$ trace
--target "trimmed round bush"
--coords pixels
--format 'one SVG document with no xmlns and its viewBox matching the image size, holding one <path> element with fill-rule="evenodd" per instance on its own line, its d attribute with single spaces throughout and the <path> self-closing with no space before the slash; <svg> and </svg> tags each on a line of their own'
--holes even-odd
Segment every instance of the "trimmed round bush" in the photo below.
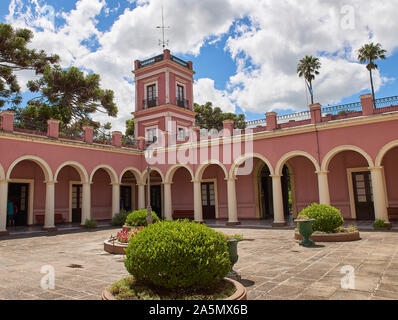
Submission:
<svg viewBox="0 0 398 320">
<path fill-rule="evenodd" d="M 223 236 L 205 225 L 186 220 L 182 221 L 164 221 L 148 226 L 130 241 L 126 254 L 125 265 L 128 271 L 136 280 L 145 282 L 153 285 L 170 289 L 177 288 L 206 288 L 219 282 L 227 275 L 231 268 L 228 251 L 227 242 Z"/>
<path fill-rule="evenodd" d="M 126 219 L 125 224 L 127 226 L 139 227 L 142 226 L 146 227 L 147 225 L 147 220 L 146 222 L 147 214 L 147 210 L 145 209 L 141 209 L 143 210 L 138 210 L 133 212 L 129 214 L 128 215 Z M 152 218 L 154 223 L 159 222 L 160 220 L 156 214 L 156 213 L 152 211 Z"/>
<path fill-rule="evenodd" d="M 344 224 L 344 220 L 340 211 L 332 206 L 317 204 L 315 203 L 301 211 L 300 216 L 304 215 L 311 219 L 315 219 L 312 224 L 313 231 L 325 232 L 329 233 L 334 231 L 340 227 Z"/>
</svg>

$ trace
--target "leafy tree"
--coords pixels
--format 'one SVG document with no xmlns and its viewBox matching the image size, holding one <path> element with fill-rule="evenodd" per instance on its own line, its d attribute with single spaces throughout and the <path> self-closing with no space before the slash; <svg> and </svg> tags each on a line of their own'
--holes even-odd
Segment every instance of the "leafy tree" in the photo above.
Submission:
<svg viewBox="0 0 398 320">
<path fill-rule="evenodd" d="M 315 78 L 316 75 L 319 75 L 319 69 L 321 68 L 321 64 L 319 60 L 319 58 L 311 56 L 306 56 L 305 58 L 301 59 L 298 65 L 297 70 L 299 77 L 304 77 L 308 83 L 309 90 L 311 97 L 311 104 L 315 103 L 314 102 L 313 86 L 312 83 Z"/>
<path fill-rule="evenodd" d="M 208 130 L 215 129 L 219 131 L 223 130 L 223 121 L 229 119 L 234 120 L 234 127 L 237 129 L 245 129 L 246 127 L 245 115 L 241 114 L 237 115 L 233 113 L 223 113 L 220 107 L 213 107 L 212 102 L 208 102 L 204 105 L 199 105 L 195 103 L 194 106 L 194 110 L 197 114 L 196 119 L 196 124 L 202 128 Z"/>
<path fill-rule="evenodd" d="M 37 128 L 41 128 L 46 127 L 47 120 L 51 118 L 56 119 L 61 121 L 61 131 L 68 135 L 75 135 L 79 133 L 84 125 L 91 125 L 94 127 L 96 136 L 103 140 L 109 140 L 110 123 L 102 124 L 91 119 L 91 115 L 98 112 L 103 113 L 111 117 L 116 117 L 118 112 L 114 99 L 114 92 L 111 90 L 104 90 L 100 88 L 100 76 L 96 74 L 85 74 L 77 68 L 73 67 L 63 70 L 58 66 L 52 67 L 46 66 L 41 79 L 34 81 L 29 81 L 28 86 L 31 91 L 36 93 L 40 93 L 40 96 L 30 101 L 28 107 L 23 110 L 19 110 L 17 117 L 22 121 L 20 125 L 24 127 L 27 125 Z M 30 118 L 30 123 L 25 121 Z"/>
<path fill-rule="evenodd" d="M 370 74 L 370 78 L 372 94 L 374 109 L 375 107 L 375 96 L 373 80 L 372 70 L 378 70 L 378 65 L 374 62 L 380 59 L 386 59 L 386 55 L 387 51 L 383 49 L 380 43 L 374 44 L 373 42 L 369 44 L 365 44 L 362 48 L 359 49 L 358 60 L 362 63 L 367 63 L 366 67 L 368 70 Z"/>
<path fill-rule="evenodd" d="M 123 145 L 124 144 L 132 144 L 134 140 L 134 136 L 135 126 L 134 118 L 130 119 L 132 120 L 127 120 L 126 123 L 126 129 L 125 133 L 122 138 Z"/>
<path fill-rule="evenodd" d="M 0 108 L 2 107 L 7 103 L 17 105 L 21 103 L 22 99 L 20 93 L 20 89 L 15 72 L 23 70 L 32 70 L 39 74 L 43 73 L 45 68 L 49 64 L 54 64 L 58 62 L 59 58 L 57 55 L 48 56 L 43 50 L 39 51 L 28 49 L 27 46 L 31 41 L 33 37 L 32 31 L 25 29 L 14 29 L 11 25 L 0 23 Z"/>
</svg>

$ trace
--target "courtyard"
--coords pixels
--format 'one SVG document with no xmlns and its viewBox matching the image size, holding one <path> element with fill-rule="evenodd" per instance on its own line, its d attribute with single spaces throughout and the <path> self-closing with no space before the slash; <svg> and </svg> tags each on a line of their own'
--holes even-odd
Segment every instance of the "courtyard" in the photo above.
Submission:
<svg viewBox="0 0 398 320">
<path fill-rule="evenodd" d="M 293 237 L 293 230 L 251 229 L 216 229 L 229 234 L 243 233 L 245 241 L 239 243 L 239 260 L 234 269 L 242 276 L 242 283 L 247 287 L 249 299 L 270 300 L 317 300 L 321 299 L 344 300 L 365 300 L 398 299 L 398 232 L 361 232 L 362 241 L 345 243 L 318 243 L 316 248 L 302 248 Z M 103 251 L 103 241 L 111 235 L 116 235 L 119 229 L 95 230 L 95 231 L 10 239 L 0 241 L 0 299 L 25 300 L 100 300 L 101 291 L 115 281 L 128 275 L 123 262 L 123 257 L 110 255 Z M 41 280 L 45 275 L 40 273 L 42 266 L 52 266 L 55 271 L 55 290 L 45 290 L 41 289 Z M 341 279 L 345 276 L 341 272 L 342 266 L 352 266 L 355 270 L 355 290 L 344 290 L 341 286 Z"/>
</svg>

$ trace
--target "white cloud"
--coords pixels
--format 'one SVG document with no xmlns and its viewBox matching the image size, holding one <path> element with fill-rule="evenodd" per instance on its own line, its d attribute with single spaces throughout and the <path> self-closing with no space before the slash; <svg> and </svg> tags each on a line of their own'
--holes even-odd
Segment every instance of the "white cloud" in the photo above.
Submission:
<svg viewBox="0 0 398 320">
<path fill-rule="evenodd" d="M 358 64 L 356 58 L 358 48 L 370 40 L 380 42 L 391 53 L 398 45 L 398 23 L 395 16 L 398 8 L 397 0 L 367 0 L 312 0 L 308 1 L 290 0 L 283 1 L 261 0 L 183 0 L 128 0 L 135 8 L 125 10 L 105 33 L 98 30 L 99 15 L 107 15 L 114 2 L 102 0 L 78 0 L 75 8 L 69 12 L 56 13 L 56 17 L 65 21 L 61 27 L 56 28 L 51 17 L 45 11 L 46 5 L 45 0 L 29 0 L 30 5 L 21 0 L 11 0 L 7 21 L 19 27 L 27 26 L 37 31 L 32 46 L 45 49 L 48 53 L 60 53 L 64 68 L 72 65 L 101 74 L 102 86 L 114 90 L 119 110 L 119 117 L 111 121 L 115 130 L 124 130 L 125 120 L 129 119 L 134 109 L 133 63 L 135 59 L 144 59 L 159 53 L 158 40 L 162 37 L 156 26 L 161 22 L 160 9 L 163 4 L 167 26 L 171 26 L 166 35 L 174 54 L 200 54 L 200 50 L 205 43 L 220 46 L 220 36 L 232 30 L 226 46 L 237 66 L 236 74 L 230 78 L 224 90 L 217 90 L 212 79 L 199 79 L 195 84 L 195 98 L 198 103 L 212 101 L 227 111 L 234 112 L 236 104 L 246 111 L 264 113 L 272 109 L 305 109 L 306 101 L 303 80 L 296 76 L 297 62 L 305 55 L 322 55 L 322 69 L 314 84 L 316 100 L 326 104 L 338 102 L 343 97 L 347 97 L 369 87 L 369 78 L 365 67 Z M 341 10 L 347 4 L 354 9 L 355 26 L 353 30 L 342 29 L 341 24 L 349 15 Z M 376 90 L 388 80 L 375 72 Z M 99 44 L 94 53 L 90 46 L 93 42 Z M 107 122 L 107 117 L 99 115 L 95 118 Z"/>
<path fill-rule="evenodd" d="M 194 94 L 195 102 L 201 105 L 205 104 L 207 102 L 212 102 L 213 106 L 217 106 L 221 108 L 225 112 L 235 112 L 235 105 L 233 104 L 228 96 L 228 93 L 224 90 L 219 90 L 215 89 L 215 85 L 214 80 L 207 78 L 202 78 L 194 82 Z"/>
</svg>

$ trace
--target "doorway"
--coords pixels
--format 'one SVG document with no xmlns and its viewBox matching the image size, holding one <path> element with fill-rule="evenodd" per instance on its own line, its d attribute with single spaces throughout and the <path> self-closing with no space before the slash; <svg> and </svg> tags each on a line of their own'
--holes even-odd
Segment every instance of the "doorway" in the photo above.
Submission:
<svg viewBox="0 0 398 320">
<path fill-rule="evenodd" d="M 131 212 L 132 210 L 132 187 L 130 186 L 121 186 L 120 189 L 120 208 L 121 210 L 125 210 L 127 212 Z"/>
<path fill-rule="evenodd" d="M 15 210 L 16 208 L 15 221 L 15 226 L 27 226 L 28 224 L 29 189 L 29 184 L 21 183 L 9 183 L 8 188 L 8 201 L 11 201 L 14 205 Z"/>
<path fill-rule="evenodd" d="M 354 193 L 355 204 L 356 210 L 357 220 L 375 220 L 374 204 L 373 199 L 373 193 L 371 179 L 371 173 L 368 171 L 364 172 L 353 172 L 352 174 Z"/>
<path fill-rule="evenodd" d="M 153 211 L 160 217 L 162 216 L 162 192 L 161 185 L 155 185 L 151 186 L 151 206 Z"/>
<path fill-rule="evenodd" d="M 79 185 L 75 184 L 73 185 L 72 186 L 72 223 L 81 223 L 82 221 L 82 185 Z"/>
<path fill-rule="evenodd" d="M 265 219 L 274 219 L 273 194 L 272 179 L 270 176 L 270 171 L 265 164 L 260 174 L 261 190 L 260 196 L 261 198 L 262 218 Z M 283 169 L 281 180 L 283 200 L 284 214 L 285 218 L 288 218 L 291 214 L 291 191 L 290 176 L 288 167 L 285 165 Z"/>
<path fill-rule="evenodd" d="M 202 204 L 203 218 L 206 220 L 212 219 L 216 219 L 216 206 L 215 187 L 214 182 L 209 182 L 207 183 L 202 183 L 201 186 Z"/>
</svg>

